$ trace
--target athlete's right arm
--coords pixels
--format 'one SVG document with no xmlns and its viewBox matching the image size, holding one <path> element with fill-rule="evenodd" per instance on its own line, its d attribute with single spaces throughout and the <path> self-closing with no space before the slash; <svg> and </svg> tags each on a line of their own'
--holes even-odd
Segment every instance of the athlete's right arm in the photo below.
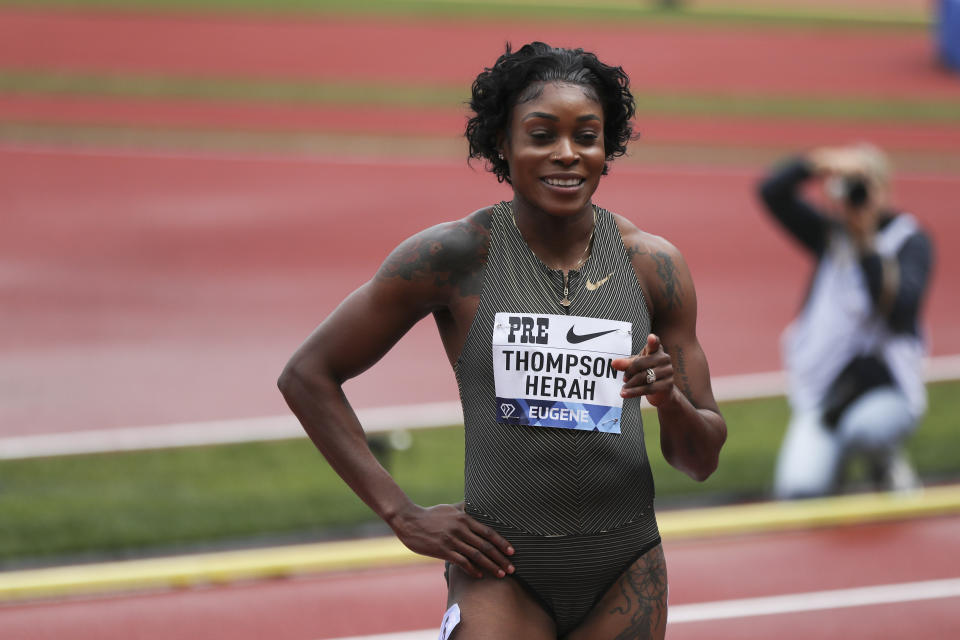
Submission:
<svg viewBox="0 0 960 640">
<path fill-rule="evenodd" d="M 469 268 L 450 269 L 462 247 L 455 246 L 463 236 L 462 221 L 429 229 L 405 241 L 391 253 L 375 277 L 344 300 L 315 330 L 291 358 L 277 382 L 283 396 L 309 436 L 334 469 L 366 504 L 389 524 L 406 546 L 418 553 L 447 560 L 475 576 L 488 575 L 502 576 L 513 570 L 507 557 L 513 551 L 508 542 L 493 530 L 475 521 L 454 504 L 424 508 L 413 503 L 371 453 L 361 426 L 342 390 L 342 383 L 373 365 L 419 320 L 431 312 L 444 309 L 464 283 L 456 281 L 471 275 Z"/>
</svg>

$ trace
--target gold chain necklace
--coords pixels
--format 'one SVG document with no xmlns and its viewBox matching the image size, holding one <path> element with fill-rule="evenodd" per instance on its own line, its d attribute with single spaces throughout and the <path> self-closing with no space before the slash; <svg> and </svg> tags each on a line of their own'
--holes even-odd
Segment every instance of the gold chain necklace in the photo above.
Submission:
<svg viewBox="0 0 960 640">
<path fill-rule="evenodd" d="M 596 208 L 592 207 L 593 213 L 593 224 L 583 253 L 576 265 L 569 270 L 563 270 L 564 295 L 560 302 L 561 305 L 568 308 L 573 301 L 569 298 L 569 271 L 573 270 L 577 270 L 585 263 L 589 256 L 596 229 L 596 218 L 597 220 Z M 510 210 L 511 219 L 518 233 L 523 239 L 523 235 L 517 224 L 513 208 L 511 205 Z M 562 269 L 553 269 L 557 271 Z"/>
</svg>

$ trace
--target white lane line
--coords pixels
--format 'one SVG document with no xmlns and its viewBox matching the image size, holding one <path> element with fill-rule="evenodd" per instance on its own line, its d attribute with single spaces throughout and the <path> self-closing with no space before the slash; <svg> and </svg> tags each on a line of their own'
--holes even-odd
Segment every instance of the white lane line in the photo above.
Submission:
<svg viewBox="0 0 960 640">
<path fill-rule="evenodd" d="M 0 437 L 0 460 L 52 456 L 168 448 L 290 439 L 304 437 L 303 429 L 292 415 L 206 421 L 20 436 Z M 357 414 L 367 433 L 374 433 L 398 430 L 410 430 L 462 424 L 463 418 L 459 402 L 451 401 L 358 409 Z M 727 401 L 784 395 L 786 387 L 786 376 L 782 371 L 716 377 L 712 381 L 717 401 Z M 925 368 L 925 381 L 930 382 L 960 378 L 960 355 L 934 357 L 927 360 Z"/>
<path fill-rule="evenodd" d="M 193 422 L 44 434 L 0 438 L 0 460 L 49 456 L 97 453 L 291 439 L 305 437 L 304 430 L 293 414 L 277 416 Z M 358 409 L 357 414 L 367 433 L 455 425 L 464 422 L 459 401 Z"/>
<path fill-rule="evenodd" d="M 908 602 L 934 599 L 960 597 L 960 579 L 936 580 L 794 594 L 670 606 L 667 624 L 675 624 L 813 611 Z M 338 638 L 334 640 L 436 640 L 439 629 L 424 629 L 416 631 Z"/>
<path fill-rule="evenodd" d="M 908 602 L 942 598 L 960 597 L 960 578 L 906 583 L 813 592 L 672 606 L 669 611 L 668 622 L 675 623 L 695 622 L 833 609 Z"/>
</svg>

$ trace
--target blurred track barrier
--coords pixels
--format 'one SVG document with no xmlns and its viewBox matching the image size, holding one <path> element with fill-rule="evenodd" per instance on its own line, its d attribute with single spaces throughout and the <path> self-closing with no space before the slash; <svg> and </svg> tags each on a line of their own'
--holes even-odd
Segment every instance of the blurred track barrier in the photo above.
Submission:
<svg viewBox="0 0 960 640">
<path fill-rule="evenodd" d="M 330 572 L 438 561 L 411 553 L 395 538 L 387 537 L 180 556 L 5 572 L 0 573 L 0 602 L 10 602 L 151 590 L 175 589 Z M 911 494 L 862 494 L 793 502 L 761 503 L 661 512 L 658 516 L 662 535 L 666 540 L 757 533 L 880 522 L 960 513 L 960 484 L 923 489 Z"/>
<path fill-rule="evenodd" d="M 960 73 L 960 0 L 938 0 L 937 4 L 938 10 L 937 33 L 939 57 L 944 64 Z"/>
</svg>

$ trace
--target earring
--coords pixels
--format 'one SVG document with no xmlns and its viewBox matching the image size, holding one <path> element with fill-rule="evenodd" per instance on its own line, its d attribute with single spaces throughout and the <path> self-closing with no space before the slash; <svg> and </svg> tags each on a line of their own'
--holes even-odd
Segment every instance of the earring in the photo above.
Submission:
<svg viewBox="0 0 960 640">
<path fill-rule="evenodd" d="M 498 152 L 498 157 L 500 160 L 504 160 L 504 156 L 502 152 L 500 152 L 499 154 Z"/>
</svg>

